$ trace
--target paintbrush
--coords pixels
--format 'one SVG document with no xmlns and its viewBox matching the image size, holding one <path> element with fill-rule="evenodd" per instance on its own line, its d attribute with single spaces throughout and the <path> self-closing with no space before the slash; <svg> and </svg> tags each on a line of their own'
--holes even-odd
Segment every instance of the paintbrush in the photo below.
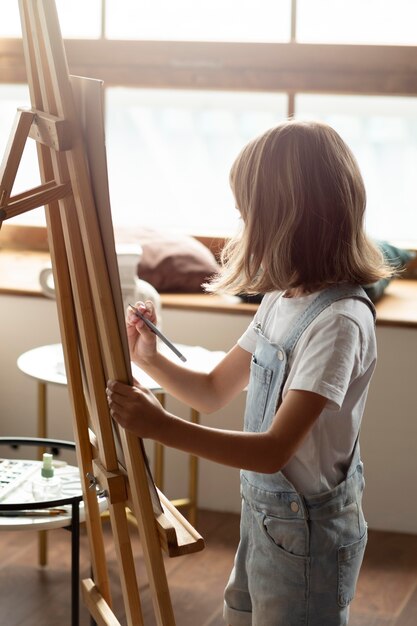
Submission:
<svg viewBox="0 0 417 626">
<path fill-rule="evenodd" d="M 129 303 L 129 305 L 135 313 L 137 317 L 143 320 L 145 324 L 149 327 L 151 331 L 157 335 L 183 362 L 186 362 L 186 358 L 167 337 L 165 337 L 161 331 L 147 318 L 135 307 Z"/>
</svg>

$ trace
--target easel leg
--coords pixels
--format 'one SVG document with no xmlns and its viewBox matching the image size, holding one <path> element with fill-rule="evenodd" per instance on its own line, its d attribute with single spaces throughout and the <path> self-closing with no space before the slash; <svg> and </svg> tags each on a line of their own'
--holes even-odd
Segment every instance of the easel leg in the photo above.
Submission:
<svg viewBox="0 0 417 626">
<path fill-rule="evenodd" d="M 202 549 L 204 541 L 167 501 L 164 508 L 158 504 L 159 497 L 149 475 L 141 440 L 122 428 L 119 433 L 123 455 L 120 459 L 105 391 L 105 381 L 109 378 L 130 382 L 131 373 L 125 337 L 125 330 L 108 194 L 102 104 L 103 94 L 101 81 L 70 79 L 54 0 L 19 0 L 22 28 L 22 39 L 33 112 L 18 117 L 27 127 L 22 135 L 24 139 L 35 115 L 41 119 L 47 118 L 57 132 L 48 131 L 45 136 L 36 136 L 42 184 L 35 192 L 13 200 L 11 209 L 21 211 L 46 204 L 48 236 L 57 294 L 57 306 L 74 419 L 74 431 L 81 474 L 87 524 L 95 579 L 82 580 L 84 602 L 100 626 L 120 625 L 112 609 L 104 543 L 96 495 L 89 490 L 87 475 L 96 470 L 103 479 L 108 495 L 111 523 L 127 622 L 131 626 L 144 626 L 134 558 L 126 517 L 126 505 L 132 505 L 139 529 L 155 618 L 158 626 L 176 626 L 161 548 L 165 547 L 174 556 Z M 14 177 L 21 151 L 16 148 L 16 157 L 5 176 L 0 176 L 2 185 Z M 10 199 L 9 185 L 0 188 L 0 202 Z M 39 403 L 39 413 L 46 412 L 45 396 Z M 74 543 L 74 578 L 78 562 Z M 86 145 L 91 148 L 91 158 L 86 153 Z"/>
</svg>

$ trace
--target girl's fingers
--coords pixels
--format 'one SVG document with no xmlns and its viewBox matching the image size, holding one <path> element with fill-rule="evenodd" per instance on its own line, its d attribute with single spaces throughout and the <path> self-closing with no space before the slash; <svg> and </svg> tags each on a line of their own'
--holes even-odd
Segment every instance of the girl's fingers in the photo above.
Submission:
<svg viewBox="0 0 417 626">
<path fill-rule="evenodd" d="M 115 380 L 109 379 L 107 382 L 107 390 L 113 392 L 117 392 L 123 389 L 123 387 L 128 386 Z"/>
<path fill-rule="evenodd" d="M 147 317 L 150 321 L 155 322 L 156 320 L 156 314 L 154 305 L 152 301 L 150 300 L 146 300 L 145 302 L 137 301 L 139 302 L 135 303 L 135 307 L 138 308 L 141 313 Z"/>
<path fill-rule="evenodd" d="M 144 320 L 137 315 L 134 310 L 129 308 L 126 314 L 126 319 L 127 331 L 134 334 L 134 329 L 142 334 L 152 334 L 151 328 L 149 329 Z M 142 303 L 138 306 L 138 302 L 134 305 L 142 315 L 154 323 L 156 323 L 156 318 L 152 304 L 149 301 L 150 309 Z"/>
<path fill-rule="evenodd" d="M 132 305 L 129 305 L 126 310 L 126 322 L 131 326 L 135 326 L 139 323 L 140 326 L 142 326 L 143 322 L 138 316 L 135 312 L 134 308 L 136 308 L 139 312 L 148 317 L 150 316 L 147 307 L 145 303 L 141 301 L 137 301 L 133 306 L 135 307 L 132 309 Z"/>
<path fill-rule="evenodd" d="M 117 381 L 108 381 L 106 393 L 107 393 L 107 397 L 111 399 L 112 401 L 116 401 L 118 396 L 121 398 L 129 397 L 132 393 L 132 388 L 128 385 L 121 383 Z"/>
<path fill-rule="evenodd" d="M 107 386 L 106 393 L 109 404 L 122 406 L 125 403 L 126 399 L 133 399 L 135 396 L 137 401 L 138 397 L 146 388 L 134 379 L 134 387 L 117 381 L 108 381 Z"/>
<path fill-rule="evenodd" d="M 125 318 L 127 323 L 132 326 L 135 326 L 138 320 L 138 318 L 133 308 L 129 305 L 126 310 L 126 313 Z M 135 307 L 139 309 L 138 304 L 143 304 L 141 303 L 137 303 L 136 302 Z"/>
</svg>

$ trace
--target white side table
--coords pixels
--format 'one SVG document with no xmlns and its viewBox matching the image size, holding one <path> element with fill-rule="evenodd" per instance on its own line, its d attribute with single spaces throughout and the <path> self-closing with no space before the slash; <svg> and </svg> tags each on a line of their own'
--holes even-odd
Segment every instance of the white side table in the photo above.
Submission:
<svg viewBox="0 0 417 626">
<path fill-rule="evenodd" d="M 24 353 L 18 358 L 17 363 L 20 370 L 37 381 L 38 387 L 38 406 L 37 417 L 38 421 L 37 436 L 41 438 L 47 437 L 47 384 L 63 385 L 67 384 L 62 346 L 61 344 L 51 344 L 35 348 Z M 187 366 L 197 371 L 208 372 L 224 357 L 225 351 L 212 351 L 199 346 L 192 346 L 177 344 L 178 349 L 187 357 Z M 198 458 L 190 455 L 189 462 L 189 475 L 188 496 L 173 501 L 174 506 L 187 508 L 190 523 L 194 526 L 196 522 L 198 495 Z M 161 386 L 133 363 L 132 370 L 133 376 L 155 393 L 163 405 L 165 401 L 165 393 Z M 154 479 L 158 487 L 163 491 L 164 475 L 164 449 L 161 444 L 155 443 Z M 45 546 L 40 545 L 40 565 L 46 565 L 46 536 L 42 537 L 41 542 L 45 542 Z M 177 357 L 162 343 L 160 349 L 167 357 L 175 361 Z M 190 412 L 190 418 L 192 422 L 199 423 L 200 417 L 199 412 L 191 407 Z"/>
<path fill-rule="evenodd" d="M 71 626 L 79 626 L 79 615 L 80 525 L 85 519 L 85 514 L 79 469 L 61 461 L 54 461 L 55 475 L 61 479 L 61 493 L 55 499 L 48 502 L 36 501 L 32 493 L 31 485 L 33 481 L 40 472 L 42 465 L 41 461 L 30 461 L 7 459 L 1 459 L 2 489 L 0 493 L 0 531 L 15 531 L 36 530 L 44 532 L 61 528 L 67 528 L 71 530 Z M 45 445 L 75 449 L 75 443 L 52 440 L 46 440 L 5 437 L 0 437 L 1 446 L 14 445 L 37 445 L 41 443 Z M 107 508 L 107 500 L 103 497 L 98 497 L 99 512 L 104 512 Z M 19 467 L 24 470 L 19 479 Z"/>
</svg>

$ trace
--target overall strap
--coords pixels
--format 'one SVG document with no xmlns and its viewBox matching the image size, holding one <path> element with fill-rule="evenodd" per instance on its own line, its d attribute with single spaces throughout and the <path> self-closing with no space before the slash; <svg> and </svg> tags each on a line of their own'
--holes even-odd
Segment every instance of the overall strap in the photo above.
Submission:
<svg viewBox="0 0 417 626">
<path fill-rule="evenodd" d="M 318 295 L 306 308 L 295 323 L 293 328 L 285 338 L 281 345 L 285 350 L 288 356 L 291 353 L 305 329 L 314 321 L 316 317 L 330 305 L 337 301 L 348 298 L 356 298 L 361 300 L 369 306 L 375 321 L 376 317 L 375 308 L 363 289 L 358 285 L 344 284 L 332 286 L 320 292 Z"/>
</svg>

